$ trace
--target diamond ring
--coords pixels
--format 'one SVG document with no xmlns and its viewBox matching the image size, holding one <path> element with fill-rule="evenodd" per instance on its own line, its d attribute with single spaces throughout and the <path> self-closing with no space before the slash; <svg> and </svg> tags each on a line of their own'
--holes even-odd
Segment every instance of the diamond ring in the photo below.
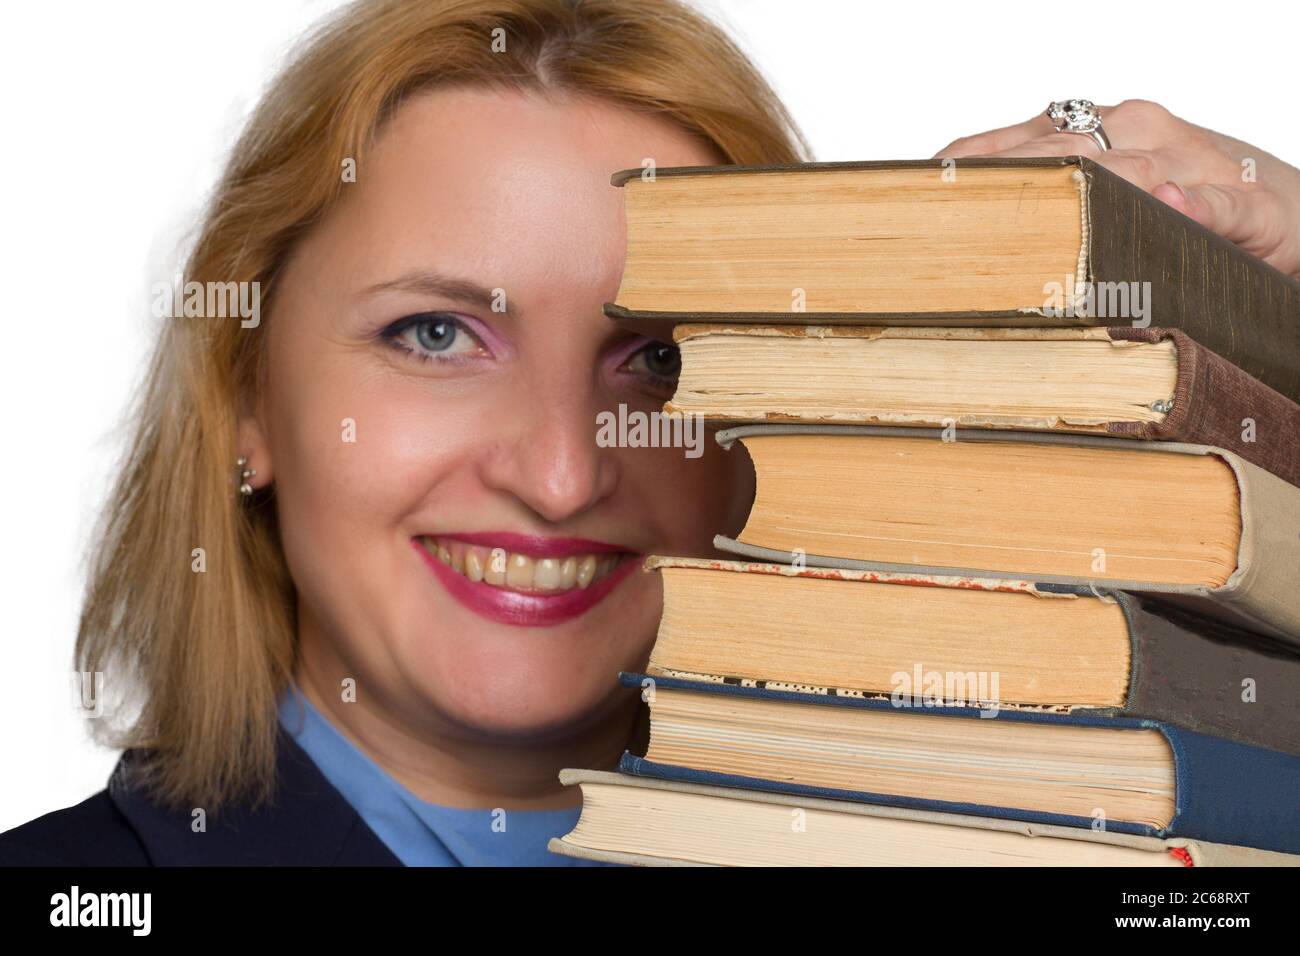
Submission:
<svg viewBox="0 0 1300 956">
<path fill-rule="evenodd" d="M 1099 110 L 1091 101 L 1080 99 L 1073 99 L 1062 101 L 1052 102 L 1045 112 L 1057 132 L 1072 133 L 1089 136 L 1103 152 L 1112 146 L 1103 128 Z"/>
</svg>

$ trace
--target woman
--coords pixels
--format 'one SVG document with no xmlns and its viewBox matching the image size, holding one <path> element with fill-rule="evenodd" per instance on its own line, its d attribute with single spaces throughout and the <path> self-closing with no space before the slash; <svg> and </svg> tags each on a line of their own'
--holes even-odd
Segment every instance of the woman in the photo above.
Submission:
<svg viewBox="0 0 1300 956">
<path fill-rule="evenodd" d="M 362 0 L 322 30 L 273 86 L 232 154 L 183 275 L 197 283 L 257 283 L 259 320 L 178 317 L 167 320 L 147 380 L 130 459 L 108 509 L 78 637 L 77 670 L 103 673 L 105 693 L 139 712 L 93 724 L 108 743 L 127 749 L 106 791 L 0 836 L 0 862 L 23 864 L 576 864 L 543 848 L 577 820 L 579 794 L 558 784 L 560 767 L 610 767 L 639 734 L 639 702 L 616 684 L 617 671 L 643 669 L 661 608 L 657 577 L 636 572 L 647 553 L 708 554 L 713 533 L 739 528 L 752 493 L 749 467 L 739 455 L 596 446 L 596 414 L 613 409 L 656 411 L 674 386 L 676 350 L 614 328 L 600 308 L 617 293 L 623 253 L 621 196 L 608 179 L 620 167 L 800 162 L 808 151 L 769 87 L 715 26 L 672 0 L 468 0 L 438 3 Z M 1173 178 L 1186 191 L 1168 199 L 1291 272 L 1300 268 L 1295 170 L 1252 150 L 1272 171 L 1232 209 L 1227 171 L 1238 145 L 1137 103 L 1105 112 L 1116 161 L 1151 188 Z M 954 144 L 944 155 L 994 151 L 1091 152 L 1083 137 L 1053 133 L 1038 120 Z"/>
</svg>

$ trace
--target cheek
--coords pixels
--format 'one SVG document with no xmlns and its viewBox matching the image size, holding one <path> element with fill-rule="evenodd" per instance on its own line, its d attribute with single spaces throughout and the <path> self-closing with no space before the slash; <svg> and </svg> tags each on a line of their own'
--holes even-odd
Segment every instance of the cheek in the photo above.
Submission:
<svg viewBox="0 0 1300 956">
<path fill-rule="evenodd" d="M 411 523 L 434 487 L 449 493 L 466 491 L 450 487 L 465 478 L 481 434 L 481 416 L 474 415 L 474 403 L 433 395 L 429 383 L 371 372 L 360 375 L 340 363 L 305 374 L 283 376 L 280 388 L 269 388 L 270 438 L 282 539 L 294 578 L 306 597 L 341 602 L 344 596 L 364 590 L 364 581 L 389 582 L 410 561 L 406 541 L 421 530 Z"/>
<path fill-rule="evenodd" d="M 713 555 L 712 539 L 716 534 L 737 535 L 748 515 L 754 497 L 754 471 L 748 455 L 739 443 L 725 451 L 716 444 L 713 431 L 706 431 L 703 440 L 703 455 L 689 459 L 682 448 L 657 449 L 631 448 L 622 450 L 621 471 L 632 484 L 638 506 L 644 509 L 648 520 L 659 529 L 660 553 L 684 556 Z"/>
</svg>

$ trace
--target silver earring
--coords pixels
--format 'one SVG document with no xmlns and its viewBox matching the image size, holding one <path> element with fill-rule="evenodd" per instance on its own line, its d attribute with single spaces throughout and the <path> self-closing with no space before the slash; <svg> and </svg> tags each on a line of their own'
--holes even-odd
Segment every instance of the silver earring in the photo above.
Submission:
<svg viewBox="0 0 1300 956">
<path fill-rule="evenodd" d="M 239 490 L 241 495 L 246 496 L 251 496 L 254 490 L 247 480 L 257 474 L 256 470 L 246 468 L 248 461 L 247 457 L 241 456 L 237 460 L 237 466 L 240 470 L 240 482 Z"/>
</svg>

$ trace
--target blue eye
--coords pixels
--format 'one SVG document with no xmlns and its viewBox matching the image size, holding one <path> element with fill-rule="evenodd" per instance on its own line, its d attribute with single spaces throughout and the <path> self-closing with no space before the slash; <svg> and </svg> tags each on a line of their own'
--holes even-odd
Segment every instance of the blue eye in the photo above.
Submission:
<svg viewBox="0 0 1300 956">
<path fill-rule="evenodd" d="M 431 312 L 408 316 L 395 322 L 380 333 L 381 337 L 396 348 L 410 353 L 423 360 L 441 360 L 459 356 L 486 355 L 488 351 L 477 336 L 459 319 L 449 313 Z"/>
<path fill-rule="evenodd" d="M 439 352 L 446 351 L 454 344 L 459 332 L 458 326 L 453 322 L 446 319 L 430 320 L 417 321 L 412 327 L 419 344 L 430 351 Z"/>
</svg>

